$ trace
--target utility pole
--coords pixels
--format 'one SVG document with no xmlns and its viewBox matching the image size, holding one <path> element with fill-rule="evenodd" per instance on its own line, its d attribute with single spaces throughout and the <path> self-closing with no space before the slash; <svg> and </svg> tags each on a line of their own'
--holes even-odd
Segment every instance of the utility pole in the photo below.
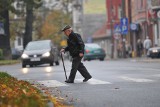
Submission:
<svg viewBox="0 0 160 107">
<path fill-rule="evenodd" d="M 111 37 L 111 57 L 113 60 L 114 56 L 114 43 L 113 30 L 113 10 L 112 12 L 113 8 L 113 4 L 112 0 L 110 0 L 110 4 L 111 2 L 110 7 L 110 17 L 111 15 L 110 19 L 110 23 Z"/>
<path fill-rule="evenodd" d="M 122 35 L 122 39 L 123 43 L 122 41 L 123 45 L 123 57 L 126 58 L 126 54 L 125 43 L 126 42 L 125 38 L 126 40 L 125 36 L 127 35 L 123 34 Z M 125 18 L 126 17 L 125 8 L 125 0 L 122 0 L 122 18 Z"/>
</svg>

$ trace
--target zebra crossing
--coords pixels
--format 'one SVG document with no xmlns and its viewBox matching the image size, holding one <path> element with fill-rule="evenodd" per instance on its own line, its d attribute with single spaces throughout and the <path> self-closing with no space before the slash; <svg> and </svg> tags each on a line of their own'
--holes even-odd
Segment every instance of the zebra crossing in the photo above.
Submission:
<svg viewBox="0 0 160 107">
<path fill-rule="evenodd" d="M 156 82 L 156 80 L 143 78 L 135 78 L 127 76 L 119 76 L 118 78 L 122 81 L 120 82 L 124 81 L 126 82 L 130 82 L 135 83 L 133 82 L 138 83 L 152 83 Z M 72 85 L 64 82 L 61 82 L 57 80 L 43 80 L 41 81 L 36 81 L 40 84 L 42 84 L 47 87 L 60 87 L 68 86 Z M 115 83 L 113 82 L 111 82 L 97 79 L 93 78 L 88 81 L 83 84 L 92 85 L 110 85 Z M 75 79 L 75 84 L 82 83 L 83 79 Z"/>
<path fill-rule="evenodd" d="M 36 81 L 41 84 L 42 84 L 47 87 L 58 87 L 65 86 L 69 86 L 69 84 L 60 82 L 56 80 L 45 80 L 43 81 Z M 100 84 L 98 85 L 102 84 L 100 85 L 105 84 L 110 84 L 112 83 L 100 80 L 95 79 L 91 79 L 87 82 L 85 82 L 85 84 L 96 85 Z M 82 83 L 83 79 L 75 79 L 75 83 Z"/>
</svg>

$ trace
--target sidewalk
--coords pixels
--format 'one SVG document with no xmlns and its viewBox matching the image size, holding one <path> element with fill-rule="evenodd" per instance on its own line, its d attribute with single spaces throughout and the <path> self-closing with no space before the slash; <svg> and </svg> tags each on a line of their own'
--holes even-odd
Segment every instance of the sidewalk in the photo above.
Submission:
<svg viewBox="0 0 160 107">
<path fill-rule="evenodd" d="M 125 61 L 138 62 L 142 62 L 151 63 L 155 63 L 159 62 L 160 64 L 160 58 L 154 58 L 154 59 L 146 57 L 139 57 L 141 58 L 135 57 L 137 58 L 121 58 L 111 59 L 107 58 L 106 60 L 114 60 L 112 61 L 116 60 L 114 61 L 118 60 L 116 61 L 121 60 Z"/>
<path fill-rule="evenodd" d="M 140 62 L 153 63 L 158 63 L 159 62 L 160 64 L 160 58 L 155 58 L 155 59 L 144 57 L 140 58 L 131 58 L 131 61 Z"/>
</svg>

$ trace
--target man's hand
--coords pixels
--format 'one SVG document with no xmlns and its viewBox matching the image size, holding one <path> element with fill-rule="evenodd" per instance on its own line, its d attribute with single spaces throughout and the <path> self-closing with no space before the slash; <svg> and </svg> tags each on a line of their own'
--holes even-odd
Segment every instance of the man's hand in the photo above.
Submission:
<svg viewBox="0 0 160 107">
<path fill-rule="evenodd" d="M 60 51 L 61 53 L 66 51 L 65 50 L 63 47 Z"/>
<path fill-rule="evenodd" d="M 82 57 L 85 55 L 83 53 L 79 53 L 79 56 Z"/>
</svg>

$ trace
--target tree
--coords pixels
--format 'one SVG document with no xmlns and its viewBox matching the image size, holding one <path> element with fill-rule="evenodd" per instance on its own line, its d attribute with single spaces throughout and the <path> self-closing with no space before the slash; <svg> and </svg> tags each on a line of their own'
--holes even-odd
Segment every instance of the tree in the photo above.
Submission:
<svg viewBox="0 0 160 107">
<path fill-rule="evenodd" d="M 60 44 L 60 42 L 63 38 L 60 32 L 61 28 L 62 30 L 63 25 L 70 24 L 71 24 L 70 19 L 70 17 L 66 14 L 65 14 L 60 10 L 55 10 L 57 11 L 53 11 L 49 14 L 48 15 L 45 20 L 41 27 L 40 31 L 40 35 L 39 33 L 41 39 L 51 39 L 55 44 L 59 46 Z"/>
<path fill-rule="evenodd" d="M 21 0 L 19 1 L 23 1 L 26 7 L 26 18 L 25 31 L 23 39 L 23 47 L 25 48 L 28 43 L 28 42 L 32 41 L 32 37 L 33 25 L 34 17 L 33 13 L 34 9 L 35 9 L 39 8 L 42 4 L 41 0 Z"/>
<path fill-rule="evenodd" d="M 2 48 L 4 55 L 5 59 L 10 59 L 11 57 L 10 41 L 10 37 L 9 26 L 10 26 L 9 21 L 9 10 L 13 9 L 11 5 L 12 2 L 13 4 L 14 0 L 0 0 L 0 22 L 3 23 L 4 27 L 4 31 L 5 33 L 4 35 L 0 35 L 0 48 Z"/>
<path fill-rule="evenodd" d="M 63 9 L 63 11 L 64 9 L 67 14 L 71 14 L 72 9 L 71 8 L 72 4 L 74 0 L 62 0 Z"/>
</svg>

